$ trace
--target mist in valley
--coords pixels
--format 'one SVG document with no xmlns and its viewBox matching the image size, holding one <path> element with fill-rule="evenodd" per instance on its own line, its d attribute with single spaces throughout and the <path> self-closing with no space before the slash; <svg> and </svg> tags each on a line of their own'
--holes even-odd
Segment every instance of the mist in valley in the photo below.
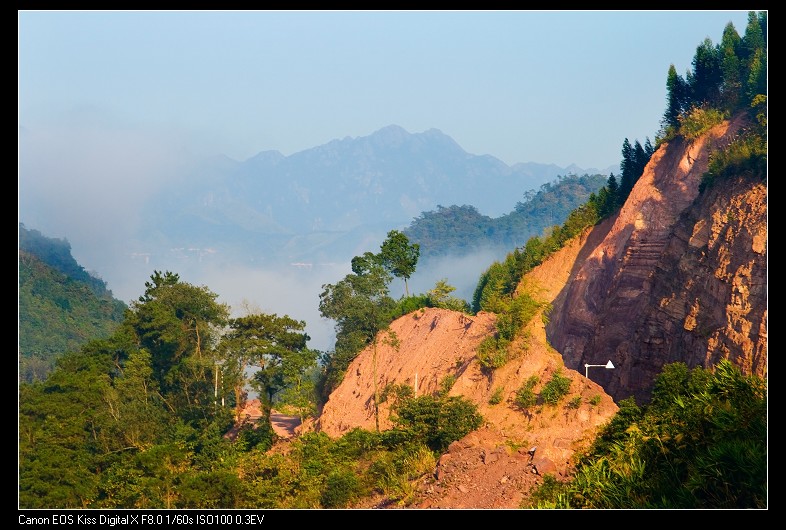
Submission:
<svg viewBox="0 0 786 530">
<path fill-rule="evenodd" d="M 76 112 L 62 118 L 62 127 L 20 129 L 19 221 L 49 237 L 66 239 L 78 264 L 106 282 L 115 297 L 129 304 L 144 293 L 146 282 L 156 270 L 177 272 L 183 281 L 208 287 L 239 316 L 253 309 L 306 321 L 311 347 L 325 352 L 334 348 L 334 322 L 319 316 L 319 296 L 325 284 L 337 283 L 351 272 L 351 258 L 367 251 L 377 253 L 387 230 L 406 228 L 397 226 L 371 228 L 337 239 L 337 249 L 320 248 L 320 257 L 311 259 L 305 254 L 289 260 L 282 256 L 269 257 L 264 264 L 252 262 L 253 248 L 225 250 L 216 245 L 156 239 L 166 226 L 143 230 L 145 206 L 163 190 L 189 184 L 183 176 L 199 165 L 200 158 L 186 149 L 172 136 L 160 130 L 142 130 L 93 109 Z M 421 259 L 409 283 L 410 294 L 426 293 L 443 279 L 457 289 L 452 294 L 470 302 L 479 276 L 493 261 L 504 258 L 506 250 L 484 250 L 472 255 Z M 404 281 L 394 277 L 390 284 L 390 294 L 395 300 L 404 296 Z"/>
<path fill-rule="evenodd" d="M 239 257 L 235 262 L 212 255 L 201 255 L 195 249 L 190 256 L 187 252 L 161 256 L 119 256 L 107 274 L 98 274 L 106 281 L 116 297 L 128 303 L 138 298 L 144 291 L 144 284 L 156 270 L 169 270 L 180 275 L 181 280 L 196 285 L 205 286 L 218 295 L 218 300 L 230 306 L 232 316 L 241 316 L 253 311 L 289 316 L 306 322 L 306 330 L 311 338 L 309 347 L 322 351 L 332 350 L 335 342 L 334 321 L 322 317 L 319 312 L 319 296 L 325 284 L 335 284 L 351 273 L 351 256 L 342 262 L 308 263 L 286 263 L 257 267 L 243 263 Z M 419 261 L 416 271 L 408 282 L 410 294 L 425 294 L 440 280 L 444 280 L 456 290 L 451 294 L 470 303 L 480 275 L 496 260 L 504 259 L 506 251 L 488 249 L 470 255 L 460 256 L 448 256 Z M 405 295 L 403 279 L 394 277 L 389 286 L 390 296 L 398 300 Z M 375 253 L 379 250 L 377 245 L 367 250 Z"/>
</svg>

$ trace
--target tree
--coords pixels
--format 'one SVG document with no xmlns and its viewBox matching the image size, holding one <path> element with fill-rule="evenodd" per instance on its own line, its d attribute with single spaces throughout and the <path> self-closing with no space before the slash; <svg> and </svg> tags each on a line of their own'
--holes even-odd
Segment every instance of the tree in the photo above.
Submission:
<svg viewBox="0 0 786 530">
<path fill-rule="evenodd" d="M 634 146 L 635 167 L 636 181 L 640 178 L 643 173 L 646 166 L 649 161 L 649 155 L 645 151 L 645 150 L 638 140 L 636 140 Z"/>
<path fill-rule="evenodd" d="M 323 396 L 328 395 L 338 384 L 351 360 L 367 345 L 373 345 L 374 366 L 376 366 L 377 335 L 388 326 L 395 302 L 389 295 L 388 287 L 391 277 L 377 255 L 367 252 L 362 256 L 355 256 L 352 261 L 352 272 L 335 285 L 323 285 L 323 291 L 320 295 L 319 311 L 322 316 L 336 321 L 336 350 L 327 367 Z M 377 381 L 375 376 L 375 405 L 378 405 Z"/>
<path fill-rule="evenodd" d="M 753 58 L 757 50 L 766 50 L 766 11 L 758 15 L 755 11 L 748 12 L 748 21 L 744 35 L 742 39 L 742 59 L 750 62 Z"/>
<path fill-rule="evenodd" d="M 655 149 L 649 137 L 645 137 L 644 151 L 646 156 L 647 162 L 648 162 L 650 158 L 651 158 L 655 151 Z"/>
<path fill-rule="evenodd" d="M 721 93 L 722 104 L 729 110 L 733 110 L 737 107 L 741 93 L 742 84 L 741 79 L 741 71 L 742 65 L 739 55 L 741 51 L 742 41 L 733 24 L 729 22 L 724 30 L 720 46 L 722 78 Z"/>
<path fill-rule="evenodd" d="M 427 293 L 429 302 L 432 306 L 441 308 L 450 309 L 456 311 L 469 312 L 470 308 L 468 303 L 464 300 L 456 297 L 450 294 L 456 290 L 454 286 L 448 284 L 446 279 L 441 279 L 435 284 L 434 288 Z"/>
<path fill-rule="evenodd" d="M 663 118 L 663 122 L 666 127 L 679 127 L 679 116 L 686 110 L 687 88 L 685 80 L 677 73 L 674 64 L 671 64 L 668 71 L 667 80 L 667 107 Z"/>
<path fill-rule="evenodd" d="M 758 95 L 765 95 L 767 92 L 767 77 L 766 54 L 762 49 L 756 51 L 750 64 L 750 72 L 746 85 L 748 98 L 752 103 Z"/>
<path fill-rule="evenodd" d="M 706 103 L 712 105 L 718 101 L 720 88 L 723 77 L 721 62 L 721 55 L 719 47 L 714 46 L 710 38 L 706 38 L 697 48 L 693 61 L 693 72 L 689 81 L 692 101 L 695 106 L 700 106 Z"/>
<path fill-rule="evenodd" d="M 619 193 L 619 199 L 620 205 L 624 203 L 630 193 L 637 178 L 635 156 L 634 150 L 627 137 L 625 138 L 622 145 L 622 160 L 620 165 L 621 175 Z"/>
<path fill-rule="evenodd" d="M 440 453 L 444 452 L 451 443 L 462 438 L 483 424 L 483 419 L 475 404 L 462 396 L 434 396 L 426 395 L 421 397 L 405 399 L 395 407 L 395 412 L 392 418 L 395 429 L 404 433 L 410 440 L 424 444 L 434 451 Z"/>
<path fill-rule="evenodd" d="M 317 352 L 307 348 L 307 343 L 310 338 L 304 331 L 306 322 L 293 319 L 287 315 L 280 317 L 275 314 L 257 313 L 230 320 L 228 333 L 223 337 L 220 347 L 222 355 L 222 376 L 233 389 L 237 419 L 245 406 L 247 386 L 249 382 L 259 391 L 266 420 L 269 420 L 270 408 L 276 396 L 283 393 L 286 398 L 282 402 L 292 404 L 304 411 L 313 409 L 304 399 L 312 397 L 306 388 L 312 371 L 316 365 Z M 251 379 L 247 375 L 247 370 L 253 366 L 259 367 Z M 296 391 L 289 390 L 294 386 Z"/>
<path fill-rule="evenodd" d="M 317 363 L 318 351 L 305 348 L 298 351 L 293 351 L 282 360 L 280 369 L 282 376 L 283 389 L 276 395 L 277 403 L 282 405 L 292 407 L 302 420 L 315 413 L 317 400 L 316 389 L 316 382 L 319 372 Z"/>
<path fill-rule="evenodd" d="M 621 177 L 617 199 L 620 205 L 624 204 L 636 182 L 641 176 L 654 151 L 651 143 L 647 137 L 644 148 L 637 139 L 632 146 L 627 137 L 625 138 L 622 145 Z"/>
<path fill-rule="evenodd" d="M 601 218 L 605 218 L 611 215 L 618 207 L 618 202 L 619 186 L 613 173 L 611 173 L 608 179 L 607 184 L 598 194 L 597 205 L 598 214 Z"/>
<path fill-rule="evenodd" d="M 420 246 L 416 243 L 410 245 L 409 240 L 405 234 L 397 230 L 392 230 L 387 234 L 387 238 L 380 247 L 381 251 L 379 255 L 382 263 L 385 268 L 396 277 L 404 279 L 406 296 L 409 296 L 407 281 L 415 271 L 420 252 Z"/>
<path fill-rule="evenodd" d="M 205 287 L 199 287 L 180 281 L 179 276 L 170 272 L 162 274 L 157 270 L 146 285 L 146 291 L 136 302 L 132 302 L 123 325 L 130 333 L 134 334 L 140 347 L 150 352 L 153 374 L 164 398 L 171 408 L 188 421 L 200 418 L 207 419 L 214 414 L 214 373 L 217 356 L 216 349 L 220 331 L 226 323 L 229 311 L 226 305 L 217 302 L 217 295 Z"/>
</svg>

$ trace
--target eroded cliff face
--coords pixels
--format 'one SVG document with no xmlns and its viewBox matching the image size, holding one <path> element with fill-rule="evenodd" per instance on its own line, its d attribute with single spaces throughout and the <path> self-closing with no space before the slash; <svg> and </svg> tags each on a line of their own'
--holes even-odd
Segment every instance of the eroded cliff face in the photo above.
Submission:
<svg viewBox="0 0 786 530">
<path fill-rule="evenodd" d="M 745 124 L 744 116 L 718 126 L 692 143 L 680 139 L 658 148 L 618 215 L 592 230 L 602 235 L 602 241 L 586 251 L 587 259 L 578 261 L 566 287 L 555 301 L 547 331 L 548 340 L 563 356 L 566 366 L 580 371 L 585 364 L 603 364 L 612 359 L 614 370 L 593 369 L 590 376 L 617 400 L 632 396 L 640 403 L 648 402 L 654 379 L 666 363 L 681 361 L 690 366 L 709 367 L 727 358 L 747 372 L 765 377 L 767 361 L 767 308 L 766 269 L 767 219 L 766 182 L 744 177 L 723 179 L 699 195 L 700 178 L 706 171 L 710 152 L 730 142 Z"/>
</svg>

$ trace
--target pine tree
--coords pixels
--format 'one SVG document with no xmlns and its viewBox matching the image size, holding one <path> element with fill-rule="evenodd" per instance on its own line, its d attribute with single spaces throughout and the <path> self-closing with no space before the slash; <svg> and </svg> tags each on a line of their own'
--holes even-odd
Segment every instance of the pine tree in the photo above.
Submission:
<svg viewBox="0 0 786 530">
<path fill-rule="evenodd" d="M 651 158 L 655 151 L 655 149 L 651 142 L 649 137 L 646 137 L 644 146 L 644 150 L 648 160 Z"/>
<path fill-rule="evenodd" d="M 742 44 L 742 40 L 731 22 L 729 22 L 724 30 L 720 47 L 722 76 L 723 78 L 721 86 L 721 97 L 722 103 L 727 109 L 732 110 L 736 108 L 739 101 L 742 85 L 741 78 L 742 74 L 741 70 L 742 66 L 739 56 Z"/>
<path fill-rule="evenodd" d="M 699 106 L 705 104 L 713 104 L 718 101 L 720 87 L 722 79 L 722 72 L 719 48 L 713 45 L 711 39 L 706 38 L 697 48 L 693 61 L 693 71 L 690 86 L 693 104 Z"/>
<path fill-rule="evenodd" d="M 667 76 L 667 107 L 663 118 L 663 122 L 666 127 L 679 127 L 679 116 L 686 110 L 685 107 L 688 88 L 685 81 L 676 71 L 675 65 L 671 64 Z"/>
<path fill-rule="evenodd" d="M 643 173 L 646 166 L 649 160 L 649 157 L 646 153 L 643 147 L 637 139 L 634 145 L 635 173 L 634 171 L 635 177 L 634 183 L 640 178 Z"/>
<path fill-rule="evenodd" d="M 618 199 L 618 204 L 623 204 L 630 193 L 637 177 L 636 173 L 635 153 L 627 137 L 625 138 L 622 147 L 622 160 L 620 165 L 621 175 Z"/>
</svg>

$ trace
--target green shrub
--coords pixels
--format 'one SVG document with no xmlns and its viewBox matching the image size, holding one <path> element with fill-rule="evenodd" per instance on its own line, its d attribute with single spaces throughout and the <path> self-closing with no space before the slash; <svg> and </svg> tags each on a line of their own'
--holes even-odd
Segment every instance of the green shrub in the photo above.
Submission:
<svg viewBox="0 0 786 530">
<path fill-rule="evenodd" d="M 581 396 L 574 396 L 568 403 L 567 407 L 573 409 L 577 409 L 581 406 L 582 400 Z"/>
<path fill-rule="evenodd" d="M 436 452 L 443 452 L 452 442 L 461 438 L 482 425 L 482 417 L 478 412 L 475 404 L 460 396 L 443 397 L 421 396 L 402 403 L 393 417 L 394 431 L 400 431 L 404 436 L 399 435 L 400 439 L 413 441 L 424 444 Z M 388 435 L 388 440 L 392 436 L 397 435 Z"/>
<path fill-rule="evenodd" d="M 486 337 L 481 343 L 478 348 L 477 358 L 480 365 L 481 369 L 486 371 L 495 369 L 505 365 L 509 358 L 508 351 L 509 341 L 498 337 Z"/>
<path fill-rule="evenodd" d="M 420 444 L 410 444 L 397 449 L 393 454 L 393 460 L 397 471 L 409 480 L 416 479 L 428 473 L 433 472 L 436 466 L 436 459 L 434 454 L 427 446 Z"/>
<path fill-rule="evenodd" d="M 328 508 L 343 508 L 359 497 L 361 493 L 360 483 L 357 477 L 352 471 L 346 470 L 342 471 L 334 471 L 329 474 L 326 480 L 325 486 L 320 499 L 323 507 Z"/>
<path fill-rule="evenodd" d="M 395 384 L 391 383 L 386 385 L 380 394 L 380 403 L 383 403 L 391 399 L 391 408 L 394 409 L 398 406 L 398 404 L 411 398 L 414 396 L 414 391 L 412 387 L 406 384 Z"/>
<path fill-rule="evenodd" d="M 521 508 L 555 508 L 555 504 L 553 501 L 563 489 L 563 485 L 551 474 L 546 474 L 543 478 L 543 482 L 538 486 L 532 490 L 529 496 L 523 500 Z"/>
<path fill-rule="evenodd" d="M 556 405 L 569 393 L 572 380 L 570 378 L 566 377 L 561 374 L 561 369 L 557 369 L 552 376 L 552 378 L 546 383 L 541 391 L 540 395 L 544 403 L 551 405 Z"/>
<path fill-rule="evenodd" d="M 594 406 L 598 406 L 601 402 L 601 397 L 599 394 L 595 394 L 597 395 L 592 396 L 589 401 L 590 405 Z"/>
<path fill-rule="evenodd" d="M 692 140 L 699 137 L 713 127 L 723 122 L 728 115 L 724 112 L 715 108 L 696 107 L 684 116 L 680 116 L 680 133 L 686 138 Z"/>
<path fill-rule="evenodd" d="M 381 433 L 359 428 L 353 428 L 347 432 L 340 438 L 334 441 L 333 450 L 346 460 L 356 460 L 361 458 L 365 453 L 379 449 L 383 447 L 383 441 Z"/>
<path fill-rule="evenodd" d="M 438 394 L 441 396 L 447 396 L 456 381 L 456 376 L 452 374 L 447 374 L 449 375 L 444 376 L 440 382 Z"/>
<path fill-rule="evenodd" d="M 369 469 L 369 474 L 372 479 L 374 486 L 390 497 L 400 500 L 400 504 L 405 503 L 414 495 L 417 486 L 411 482 L 427 474 L 433 473 L 436 466 L 436 459 L 434 453 L 425 445 L 408 443 L 383 454 L 372 463 Z"/>
<path fill-rule="evenodd" d="M 434 307 L 447 309 L 467 313 L 471 310 L 469 303 L 462 299 L 451 295 L 455 288 L 447 283 L 446 279 L 442 279 L 437 282 L 434 288 L 427 293 L 428 302 L 430 306 Z"/>
<path fill-rule="evenodd" d="M 422 308 L 431 306 L 428 296 L 424 295 L 414 295 L 402 298 L 398 301 L 393 309 L 389 319 L 391 321 Z"/>
<path fill-rule="evenodd" d="M 272 447 L 275 435 L 268 419 L 265 416 L 254 424 L 245 424 L 241 429 L 236 439 L 236 444 L 240 450 L 247 451 L 257 448 L 264 451 Z"/>
<path fill-rule="evenodd" d="M 529 377 L 525 383 L 519 388 L 514 399 L 514 404 L 522 409 L 527 409 L 533 406 L 537 403 L 537 396 L 534 391 L 534 387 L 538 384 L 539 380 L 538 376 L 534 375 Z"/>
<path fill-rule="evenodd" d="M 488 404 L 495 405 L 501 403 L 503 399 L 504 395 L 504 387 L 497 387 L 494 391 L 489 399 Z"/>
<path fill-rule="evenodd" d="M 756 135 L 748 135 L 732 142 L 724 149 L 711 153 L 707 172 L 702 175 L 699 189 L 701 193 L 714 183 L 717 179 L 734 175 L 750 175 L 761 178 L 766 178 L 767 172 L 767 143 L 763 137 Z"/>
</svg>

